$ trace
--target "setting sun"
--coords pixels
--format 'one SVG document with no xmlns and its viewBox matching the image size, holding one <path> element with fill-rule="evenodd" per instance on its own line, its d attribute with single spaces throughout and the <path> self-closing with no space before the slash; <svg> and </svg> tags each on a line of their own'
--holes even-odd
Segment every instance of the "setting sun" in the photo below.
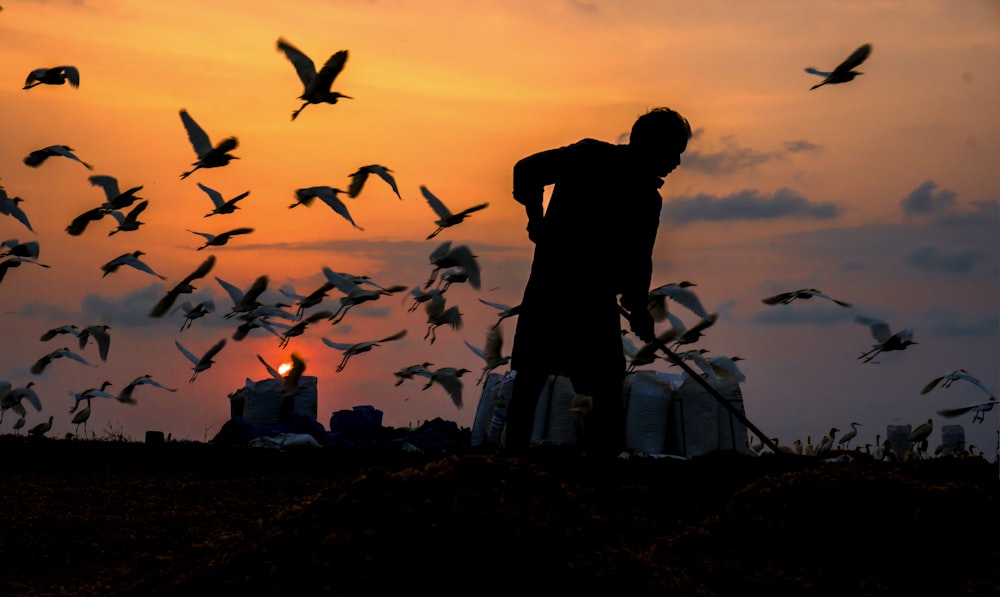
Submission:
<svg viewBox="0 0 1000 597">
<path fill-rule="evenodd" d="M 278 370 L 279 374 L 283 376 L 287 374 L 292 368 L 292 363 L 283 363 L 278 366 Z"/>
</svg>

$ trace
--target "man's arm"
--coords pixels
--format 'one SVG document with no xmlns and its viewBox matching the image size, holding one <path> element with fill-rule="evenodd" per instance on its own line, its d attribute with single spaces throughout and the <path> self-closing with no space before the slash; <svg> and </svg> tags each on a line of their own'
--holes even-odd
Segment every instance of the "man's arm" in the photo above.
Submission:
<svg viewBox="0 0 1000 597">
<path fill-rule="evenodd" d="M 513 169 L 513 198 L 518 202 L 524 205 L 528 220 L 527 228 L 530 239 L 537 244 L 540 238 L 544 218 L 543 199 L 545 186 L 555 183 L 557 177 L 565 160 L 566 148 L 558 148 L 540 152 L 524 158 L 517 162 Z"/>
</svg>

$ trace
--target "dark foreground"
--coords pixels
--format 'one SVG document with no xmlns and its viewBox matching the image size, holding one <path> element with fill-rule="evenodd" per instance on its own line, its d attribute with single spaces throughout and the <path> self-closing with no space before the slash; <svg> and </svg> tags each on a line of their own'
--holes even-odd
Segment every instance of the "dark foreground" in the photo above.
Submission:
<svg viewBox="0 0 1000 597">
<path fill-rule="evenodd" d="M 0 595 L 183 595 L 196 594 L 431 595 L 610 594 L 627 595 L 1000 595 L 1000 516 L 997 466 L 979 458 L 946 458 L 903 464 L 817 461 L 811 457 L 716 454 L 689 461 L 662 459 L 597 460 L 557 448 L 542 448 L 519 460 L 474 452 L 423 454 L 361 449 L 302 448 L 286 452 L 199 444 L 27 439 L 4 435 L 0 440 L 4 461 L 0 523 Z"/>
</svg>

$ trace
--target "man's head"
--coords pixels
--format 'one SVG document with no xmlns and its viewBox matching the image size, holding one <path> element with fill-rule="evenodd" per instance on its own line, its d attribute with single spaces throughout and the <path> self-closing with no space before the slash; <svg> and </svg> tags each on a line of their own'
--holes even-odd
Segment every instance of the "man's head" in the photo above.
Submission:
<svg viewBox="0 0 1000 597">
<path fill-rule="evenodd" d="M 658 107 L 650 110 L 638 118 L 633 125 L 630 136 L 629 146 L 636 150 L 642 162 L 649 165 L 659 177 L 667 176 L 680 163 L 680 154 L 685 151 L 688 141 L 692 136 L 692 130 L 687 120 L 674 110 L 664 107 Z"/>
</svg>

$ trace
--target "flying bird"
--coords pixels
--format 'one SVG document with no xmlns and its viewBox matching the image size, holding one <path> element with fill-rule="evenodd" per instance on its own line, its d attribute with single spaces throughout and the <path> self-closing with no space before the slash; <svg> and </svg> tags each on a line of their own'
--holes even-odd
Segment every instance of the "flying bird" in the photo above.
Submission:
<svg viewBox="0 0 1000 597">
<path fill-rule="evenodd" d="M 40 337 L 40 341 L 47 341 L 59 335 L 66 334 L 70 334 L 77 338 L 80 332 L 78 326 L 74 324 L 69 324 L 47 330 Z"/>
<path fill-rule="evenodd" d="M 865 363 L 871 362 L 881 352 L 904 350 L 909 346 L 918 343 L 912 340 L 913 330 L 908 328 L 892 333 L 888 324 L 880 319 L 861 315 L 855 316 L 855 321 L 870 327 L 872 335 L 876 342 L 871 349 L 863 353 L 858 357 Z"/>
<path fill-rule="evenodd" d="M 209 217 L 213 215 L 217 215 L 230 214 L 241 208 L 236 204 L 251 194 L 249 190 L 242 193 L 226 201 L 220 192 L 199 182 L 197 186 L 208 195 L 214 206 L 210 212 L 206 213 L 204 217 Z"/>
<path fill-rule="evenodd" d="M 8 256 L 29 258 L 37 260 L 40 255 L 40 246 L 38 241 L 32 241 L 20 242 L 15 238 L 0 241 L 0 247 L 6 247 L 6 249 L 0 249 L 0 257 L 4 257 Z"/>
<path fill-rule="evenodd" d="M 456 330 L 460 330 L 463 326 L 463 321 L 458 306 L 454 305 L 450 307 L 446 307 L 446 300 L 442 294 L 433 298 L 426 303 L 425 309 L 428 327 L 424 339 L 430 338 L 430 343 L 433 344 L 436 340 L 436 329 L 443 325 L 447 325 Z"/>
<path fill-rule="evenodd" d="M 452 246 L 452 241 L 445 241 L 430 254 L 429 261 L 434 267 L 428 279 L 424 285 L 425 289 L 430 288 L 437 278 L 439 272 L 443 269 L 457 267 L 469 274 L 469 284 L 478 291 L 481 287 L 480 269 L 476 256 L 467 245 Z"/>
<path fill-rule="evenodd" d="M 64 65 L 60 66 L 45 68 L 37 68 L 28 73 L 23 89 L 29 89 L 39 85 L 62 85 L 67 83 L 73 87 L 78 88 L 80 84 L 80 79 L 78 69 L 73 66 Z"/>
<path fill-rule="evenodd" d="M 506 318 L 517 316 L 520 312 L 521 306 L 520 304 L 513 306 L 497 302 L 492 302 L 479 298 L 479 301 L 484 304 L 497 310 L 498 312 L 498 321 L 491 327 L 497 327 Z"/>
<path fill-rule="evenodd" d="M 461 223 L 474 212 L 484 209 L 489 206 L 489 203 L 482 203 L 465 209 L 456 213 L 452 213 L 439 198 L 434 195 L 426 186 L 421 185 L 420 190 L 425 199 L 436 214 L 438 218 L 434 223 L 439 227 L 426 237 L 428 240 L 435 237 L 446 228 L 452 227 Z"/>
<path fill-rule="evenodd" d="M 73 407 L 69 411 L 70 414 L 76 412 L 81 402 L 96 398 L 102 398 L 115 399 L 115 396 L 106 391 L 107 386 L 113 385 L 112 382 L 105 380 L 100 387 L 94 387 L 78 392 L 69 391 L 69 395 L 73 396 L 75 400 Z"/>
<path fill-rule="evenodd" d="M 497 368 L 506 365 L 510 362 L 510 355 L 503 355 L 503 339 L 502 328 L 498 326 L 493 326 L 488 329 L 484 346 L 480 348 L 466 341 L 463 341 L 469 349 L 484 361 L 482 372 L 475 385 L 480 385 L 490 371 Z"/>
<path fill-rule="evenodd" d="M 118 181 L 115 177 L 108 175 L 92 175 L 88 179 L 92 186 L 97 186 L 101 188 L 105 195 L 106 201 L 100 206 L 104 211 L 121 210 L 130 206 L 137 201 L 143 199 L 136 194 L 144 188 L 142 185 L 134 186 L 124 191 L 120 190 Z"/>
<path fill-rule="evenodd" d="M 460 378 L 471 370 L 465 368 L 447 367 L 442 367 L 431 371 L 428 382 L 421 389 L 426 390 L 436 383 L 445 389 L 457 409 L 462 409 L 463 405 L 462 392 L 463 388 L 463 384 Z"/>
<path fill-rule="evenodd" d="M 346 220 L 355 228 L 363 231 L 364 229 L 355 222 L 345 204 L 339 199 L 338 195 L 345 192 L 340 189 L 328 186 L 313 186 L 315 187 L 300 188 L 295 191 L 296 202 L 289 205 L 290 209 L 302 204 L 309 208 L 317 197 L 318 198 Z"/>
<path fill-rule="evenodd" d="M 80 330 L 78 335 L 79 343 L 79 347 L 82 351 L 92 338 L 98 346 L 99 354 L 102 361 L 106 361 L 110 343 L 110 336 L 108 332 L 111 326 L 104 324 L 88 326 Z"/>
<path fill-rule="evenodd" d="M 115 272 L 122 266 L 128 266 L 156 277 L 162 280 L 166 280 L 166 277 L 157 273 L 147 264 L 139 258 L 146 253 L 140 250 L 137 250 L 130 253 L 123 254 L 109 261 L 100 267 L 103 272 L 102 277 Z"/>
<path fill-rule="evenodd" d="M 194 280 L 202 278 L 209 273 L 214 266 L 216 259 L 214 255 L 210 255 L 207 259 L 200 264 L 198 268 L 171 288 L 154 306 L 150 312 L 150 317 L 161 317 L 169 310 L 180 294 L 187 294 L 192 293 L 196 288 L 191 284 Z"/>
<path fill-rule="evenodd" d="M 215 363 L 214 358 L 227 342 L 226 338 L 222 338 L 200 357 L 196 356 L 183 346 L 179 341 L 175 340 L 175 344 L 180 351 L 193 365 L 193 373 L 188 382 L 194 382 L 199 373 L 208 369 Z"/>
<path fill-rule="evenodd" d="M 404 329 L 399 332 L 378 340 L 359 342 L 351 344 L 334 342 L 325 337 L 321 338 L 324 344 L 332 348 L 340 350 L 344 353 L 342 360 L 336 369 L 337 372 L 342 371 L 351 357 L 358 354 L 371 351 L 374 347 L 379 346 L 383 343 L 400 339 L 406 335 L 407 331 Z"/>
<path fill-rule="evenodd" d="M 929 381 L 921 390 L 921 395 L 926 394 L 937 387 L 948 388 L 955 382 L 959 380 L 964 380 L 979 388 L 983 391 L 993 400 L 994 394 L 978 379 L 970 374 L 964 369 L 960 368 L 941 376 L 939 376 Z"/>
<path fill-rule="evenodd" d="M 2 282 L 7 272 L 10 268 L 18 267 L 23 263 L 30 263 L 44 268 L 48 268 L 51 266 L 40 263 L 34 260 L 20 257 L 9 257 L 1 261 L 0 262 L 0 282 Z"/>
<path fill-rule="evenodd" d="M 195 171 L 202 168 L 214 168 L 226 166 L 232 160 L 240 158 L 229 153 L 238 147 L 238 139 L 234 136 L 227 137 L 216 145 L 212 144 L 209 137 L 206 133 L 189 114 L 185 109 L 180 109 L 179 114 L 187 133 L 190 142 L 198 159 L 192 163 L 193 169 L 181 174 L 180 178 L 184 179 Z"/>
<path fill-rule="evenodd" d="M 266 275 L 261 275 L 254 280 L 250 287 L 245 291 L 234 285 L 216 276 L 215 279 L 226 291 L 233 302 L 233 306 L 230 311 L 223 317 L 228 319 L 240 313 L 245 313 L 261 305 L 258 299 L 266 290 L 269 282 L 269 277 Z"/>
<path fill-rule="evenodd" d="M 991 396 L 987 400 L 967 405 L 960 407 L 938 410 L 937 413 L 942 416 L 949 418 L 954 418 L 969 412 L 974 412 L 973 423 L 982 423 L 985 418 L 985 413 L 993 409 L 998 402 L 995 397 Z"/>
<path fill-rule="evenodd" d="M 18 204 L 25 200 L 19 197 L 9 198 L 5 190 L 0 185 L 0 214 L 8 215 L 19 221 L 29 230 L 34 232 L 27 216 Z"/>
<path fill-rule="evenodd" d="M 412 379 L 416 376 L 430 377 L 431 373 L 429 367 L 433 365 L 433 363 L 424 361 L 425 362 L 404 367 L 394 373 L 394 375 L 397 379 L 394 385 L 397 386 L 401 385 L 405 380 Z"/>
<path fill-rule="evenodd" d="M 90 223 L 100 221 L 110 212 L 103 207 L 99 206 L 90 209 L 76 216 L 65 229 L 67 233 L 73 236 L 79 236 L 83 234 Z"/>
<path fill-rule="evenodd" d="M 73 352 L 68 347 L 64 347 L 45 354 L 33 363 L 30 369 L 32 374 L 39 375 L 45 370 L 52 361 L 61 358 L 69 358 L 89 367 L 97 367 L 88 362 L 85 358 Z"/>
<path fill-rule="evenodd" d="M 33 387 L 35 385 L 35 381 L 29 381 L 23 386 L 11 390 L 8 397 L 4 399 L 4 409 L 9 408 L 15 404 L 22 408 L 13 408 L 23 416 L 23 402 L 26 401 L 39 413 L 42 409 L 42 405 L 39 397 Z"/>
<path fill-rule="evenodd" d="M 145 374 L 137 377 L 127 384 L 115 398 L 119 402 L 127 404 L 136 404 L 137 402 L 133 397 L 133 393 L 136 387 L 143 385 L 150 385 L 156 388 L 162 389 L 169 392 L 176 392 L 178 389 L 166 386 L 157 381 L 149 374 Z"/>
<path fill-rule="evenodd" d="M 341 98 L 348 99 L 354 99 L 331 89 L 336 78 L 342 70 L 348 57 L 348 50 L 340 50 L 331 55 L 318 72 L 312 59 L 282 37 L 277 40 L 277 49 L 282 52 L 294 67 L 303 87 L 303 93 L 297 98 L 304 101 L 301 107 L 294 111 L 291 116 L 291 120 L 295 120 L 301 111 L 310 104 L 319 104 L 323 103 L 336 104 Z"/>
<path fill-rule="evenodd" d="M 118 223 L 117 227 L 109 232 L 108 236 L 121 232 L 136 231 L 141 226 L 146 223 L 138 220 L 139 215 L 148 207 L 148 200 L 143 200 L 134 206 L 127 214 L 123 214 L 121 211 L 113 210 L 109 212 L 115 219 Z"/>
<path fill-rule="evenodd" d="M 281 387 L 279 395 L 286 398 L 296 396 L 300 391 L 300 381 L 306 367 L 306 362 L 297 352 L 291 352 L 292 367 L 284 374 L 282 374 L 272 366 L 259 354 L 256 355 L 258 359 L 264 366 Z"/>
<path fill-rule="evenodd" d="M 355 172 L 350 175 L 351 181 L 348 190 L 349 197 L 354 198 L 359 195 L 367 179 L 369 174 L 373 173 L 377 175 L 389 185 L 392 190 L 400 200 L 402 199 L 391 170 L 383 166 L 376 164 L 372 164 L 359 167 Z"/>
<path fill-rule="evenodd" d="M 286 283 L 279 288 L 279 292 L 283 295 L 295 301 L 296 311 L 296 317 L 301 318 L 306 310 L 321 303 L 328 295 L 329 291 L 337 287 L 333 282 L 327 280 L 321 284 L 321 286 L 307 295 L 298 294 L 292 286 Z"/>
<path fill-rule="evenodd" d="M 23 164 L 36 168 L 40 166 L 50 157 L 54 157 L 58 156 L 65 157 L 80 163 L 88 169 L 93 170 L 92 166 L 82 160 L 74 154 L 72 148 L 66 145 L 53 145 L 30 152 L 23 160 Z"/>
<path fill-rule="evenodd" d="M 865 61 L 870 55 L 872 48 L 871 44 L 866 43 L 859 47 L 846 59 L 836 67 L 832 72 L 820 71 L 812 67 L 805 68 L 805 72 L 818 76 L 825 77 L 823 81 L 811 87 L 810 91 L 823 85 L 830 84 L 837 84 L 851 81 L 857 76 L 864 73 L 853 70 Z"/>
<path fill-rule="evenodd" d="M 708 318 L 710 314 L 703 306 L 697 294 L 690 288 L 698 285 L 686 280 L 662 285 L 649 291 L 647 302 L 647 308 L 655 321 L 661 322 L 668 319 L 668 313 L 667 298 L 686 308 L 702 319 Z"/>
<path fill-rule="evenodd" d="M 279 346 L 285 347 L 291 338 L 303 334 L 308 326 L 321 320 L 333 318 L 334 314 L 332 311 L 323 310 L 312 313 L 291 326 L 282 333 Z"/>
<path fill-rule="evenodd" d="M 334 315 L 330 318 L 334 324 L 339 323 L 350 308 L 359 304 L 376 300 L 385 295 L 391 295 L 406 290 L 407 286 L 397 285 L 384 288 L 380 287 L 369 289 L 363 288 L 352 279 L 325 266 L 321 269 L 328 281 L 345 295 L 339 298 L 340 305 Z"/>
<path fill-rule="evenodd" d="M 180 331 L 189 328 L 192 324 L 194 320 L 202 317 L 216 310 L 214 300 L 208 299 L 198 303 L 197 305 L 193 305 L 190 301 L 183 302 L 180 306 L 184 314 L 185 318 L 181 326 Z"/>
<path fill-rule="evenodd" d="M 789 292 L 784 292 L 761 299 L 763 303 L 769 305 L 788 304 L 798 299 L 807 300 L 813 297 L 822 298 L 833 302 L 843 307 L 850 307 L 851 303 L 836 299 L 829 296 L 814 288 L 802 289 Z"/>
<path fill-rule="evenodd" d="M 251 227 L 240 227 L 218 234 L 214 234 L 196 231 L 188 229 L 189 232 L 206 238 L 206 243 L 196 249 L 201 250 L 210 247 L 226 245 L 233 236 L 252 233 L 256 230 Z"/>
</svg>

